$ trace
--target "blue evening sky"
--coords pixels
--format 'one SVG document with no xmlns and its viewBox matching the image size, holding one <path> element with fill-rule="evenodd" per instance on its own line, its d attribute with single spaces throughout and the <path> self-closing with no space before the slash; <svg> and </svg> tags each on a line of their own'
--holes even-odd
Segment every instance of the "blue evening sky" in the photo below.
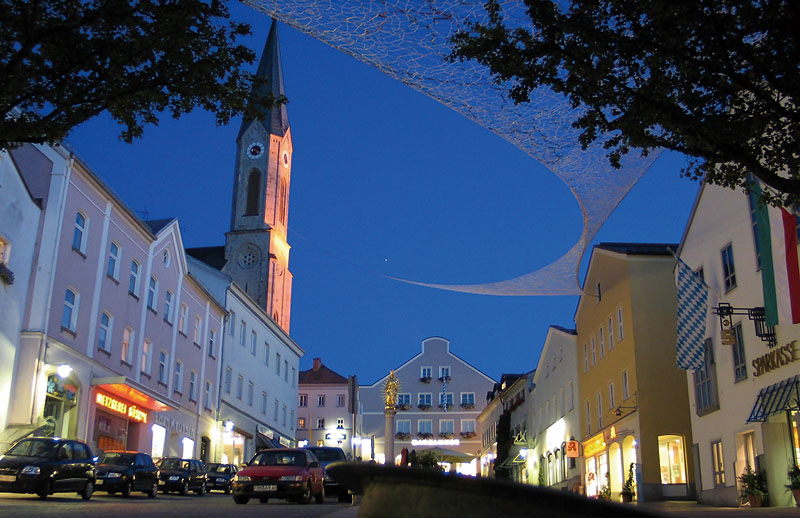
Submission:
<svg viewBox="0 0 800 518">
<path fill-rule="evenodd" d="M 290 125 L 294 144 L 289 220 L 290 268 L 294 276 L 291 335 L 306 351 L 300 369 L 310 368 L 314 356 L 342 375 L 356 374 L 362 384 L 372 383 L 419 352 L 421 339 L 437 335 L 451 340 L 451 351 L 496 380 L 503 373 L 528 371 L 535 368 L 549 324 L 572 328 L 577 297 L 500 297 L 447 292 L 386 279 L 385 275 L 437 283 L 466 284 L 505 280 L 543 267 L 567 252 L 582 232 L 579 207 L 563 182 L 512 145 L 429 98 L 313 38 L 281 24 L 279 31 Z M 186 247 L 222 245 L 229 228 L 237 122 L 217 128 L 211 115 L 198 111 L 177 121 L 167 118 L 157 127 L 146 127 L 144 137 L 130 146 L 117 139 L 120 129 L 104 115 L 75 130 L 68 140 L 79 156 L 143 219 L 178 217 Z M 679 242 L 699 184 L 678 177 L 682 158 L 665 154 L 656 162 L 602 228 L 595 241 Z M 254 29 L 249 45 L 261 54 L 271 20 L 251 8 L 233 2 L 232 17 L 249 21 Z"/>
</svg>

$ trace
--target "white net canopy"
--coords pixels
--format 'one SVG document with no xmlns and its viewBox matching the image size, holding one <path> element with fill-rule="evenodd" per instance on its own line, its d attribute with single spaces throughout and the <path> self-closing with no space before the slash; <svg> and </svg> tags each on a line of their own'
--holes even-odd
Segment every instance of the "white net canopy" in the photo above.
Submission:
<svg viewBox="0 0 800 518">
<path fill-rule="evenodd" d="M 515 296 L 580 294 L 579 265 L 585 251 L 598 230 L 614 209 L 641 177 L 659 153 L 651 153 L 645 157 L 634 151 L 622 159 L 621 168 L 615 169 L 609 164 L 601 139 L 584 150 L 578 140 L 579 131 L 570 125 L 576 119 L 575 112 L 566 98 L 545 88 L 532 92 L 530 103 L 514 104 L 507 96 L 505 87 L 494 82 L 486 68 L 474 62 L 451 63 L 444 58 L 451 53 L 450 38 L 456 31 L 467 28 L 467 21 L 485 21 L 486 14 L 479 0 L 242 0 L 247 4 L 274 18 L 370 65 L 440 102 L 508 141 L 538 161 L 564 181 L 577 200 L 582 213 L 583 227 L 579 240 L 561 257 L 545 267 L 511 279 L 481 284 L 440 284 L 400 279 L 417 285 L 468 293 Z M 531 24 L 521 2 L 510 0 L 503 3 L 507 23 Z"/>
</svg>

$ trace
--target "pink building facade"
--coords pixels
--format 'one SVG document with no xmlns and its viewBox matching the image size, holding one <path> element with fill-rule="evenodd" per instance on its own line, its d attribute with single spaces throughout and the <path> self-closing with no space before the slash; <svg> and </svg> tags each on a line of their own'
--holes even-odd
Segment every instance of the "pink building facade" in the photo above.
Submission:
<svg viewBox="0 0 800 518">
<path fill-rule="evenodd" d="M 33 430 L 87 440 L 96 450 L 126 449 L 150 452 L 155 458 L 168 455 L 212 459 L 220 437 L 215 416 L 218 401 L 219 357 L 226 312 L 223 305 L 189 274 L 177 220 L 143 222 L 114 195 L 76 156 L 61 146 L 27 146 L 11 152 L 22 175 L 44 201 L 38 240 L 13 376 L 5 442 Z M 36 164 L 51 163 L 50 172 Z"/>
</svg>

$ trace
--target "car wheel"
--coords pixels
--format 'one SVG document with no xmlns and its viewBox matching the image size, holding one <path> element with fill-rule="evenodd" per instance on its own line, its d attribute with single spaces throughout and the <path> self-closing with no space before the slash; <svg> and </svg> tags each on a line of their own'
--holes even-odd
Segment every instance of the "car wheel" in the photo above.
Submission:
<svg viewBox="0 0 800 518">
<path fill-rule="evenodd" d="M 50 489 L 50 484 L 49 482 L 45 482 L 36 493 L 39 497 L 40 499 L 45 500 L 51 492 Z"/>
<path fill-rule="evenodd" d="M 94 484 L 92 480 L 87 480 L 85 484 L 84 489 L 79 493 L 83 500 L 90 500 L 94 492 Z"/>
<path fill-rule="evenodd" d="M 312 490 L 310 482 L 304 486 L 304 490 L 297 503 L 304 504 L 310 504 L 312 497 Z"/>
<path fill-rule="evenodd" d="M 268 503 L 269 499 L 269 497 L 260 497 L 259 499 L 260 503 L 264 504 Z"/>
<path fill-rule="evenodd" d="M 157 481 L 153 481 L 151 488 L 146 493 L 150 498 L 154 498 L 157 496 L 158 490 L 158 483 Z"/>
<path fill-rule="evenodd" d="M 324 491 L 321 489 L 319 493 L 314 496 L 315 500 L 317 504 L 323 504 L 324 502 Z"/>
<path fill-rule="evenodd" d="M 184 482 L 179 491 L 180 495 L 185 496 L 188 492 L 188 481 L 184 481 Z"/>
<path fill-rule="evenodd" d="M 129 482 L 124 485 L 123 486 L 121 490 L 121 494 L 124 498 L 128 498 L 131 496 L 132 488 L 132 482 Z"/>
<path fill-rule="evenodd" d="M 199 489 L 196 491 L 197 495 L 202 496 L 206 494 L 207 490 L 207 484 L 205 480 L 204 480 L 201 485 Z"/>
<path fill-rule="evenodd" d="M 229 484 L 225 486 L 224 491 L 225 494 L 229 494 L 231 490 L 231 487 L 230 482 Z"/>
<path fill-rule="evenodd" d="M 249 501 L 249 497 L 240 495 L 235 495 L 234 494 L 233 499 L 236 504 L 247 504 Z"/>
</svg>

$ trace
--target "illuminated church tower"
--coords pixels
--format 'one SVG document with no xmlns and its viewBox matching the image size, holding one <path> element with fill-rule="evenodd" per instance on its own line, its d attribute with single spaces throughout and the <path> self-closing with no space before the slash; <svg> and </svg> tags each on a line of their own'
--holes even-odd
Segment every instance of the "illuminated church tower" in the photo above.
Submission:
<svg viewBox="0 0 800 518">
<path fill-rule="evenodd" d="M 282 106 L 264 111 L 254 118 L 243 120 L 238 135 L 234 179 L 231 227 L 226 235 L 224 271 L 243 289 L 288 333 L 290 326 L 292 275 L 288 268 L 290 247 L 287 242 L 289 189 L 291 177 L 292 143 L 286 107 Z M 271 93 L 276 97 L 284 95 L 284 88 L 277 29 L 277 22 L 273 21 L 256 75 L 267 80 L 260 93 Z"/>
</svg>

